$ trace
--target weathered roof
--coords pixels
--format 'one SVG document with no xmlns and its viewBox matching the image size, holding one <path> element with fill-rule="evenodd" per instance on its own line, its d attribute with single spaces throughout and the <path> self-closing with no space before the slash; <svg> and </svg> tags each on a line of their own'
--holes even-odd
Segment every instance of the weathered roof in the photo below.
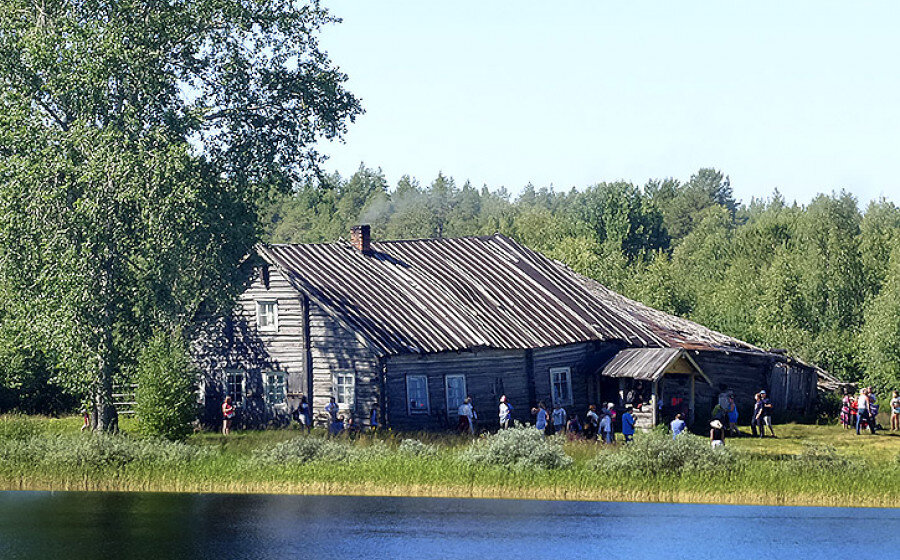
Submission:
<svg viewBox="0 0 900 560">
<path fill-rule="evenodd" d="M 599 298 L 585 287 L 581 277 L 558 262 L 540 255 L 500 234 L 490 236 L 371 243 L 372 251 L 364 254 L 345 242 L 322 244 L 259 245 L 257 250 L 264 260 L 281 270 L 294 287 L 344 322 L 383 354 L 442 352 L 483 347 L 509 349 L 549 347 L 594 340 L 620 340 L 630 346 L 666 346 L 664 340 L 648 326 L 621 313 L 612 303 Z"/>
<path fill-rule="evenodd" d="M 697 350 L 722 349 L 748 350 L 754 352 L 764 352 L 764 350 L 748 343 L 713 330 L 694 322 L 647 306 L 624 296 L 589 278 L 579 275 L 582 284 L 593 294 L 618 310 L 632 320 L 640 323 L 660 337 L 666 346 Z"/>
<path fill-rule="evenodd" d="M 601 375 L 613 378 L 630 378 L 643 380 L 656 381 L 662 377 L 668 367 L 686 352 L 680 348 L 630 348 L 619 351 L 602 369 Z M 691 359 L 692 365 L 696 366 Z"/>
<path fill-rule="evenodd" d="M 588 341 L 620 341 L 629 347 L 709 349 L 763 353 L 762 349 L 689 321 L 651 308 L 623 296 L 557 262 L 527 248 L 500 234 L 492 236 L 376 242 L 369 253 L 362 253 L 347 242 L 320 244 L 260 244 L 256 250 L 265 261 L 279 269 L 293 286 L 347 326 L 379 354 L 426 353 L 484 348 L 519 349 L 548 347 Z"/>
</svg>

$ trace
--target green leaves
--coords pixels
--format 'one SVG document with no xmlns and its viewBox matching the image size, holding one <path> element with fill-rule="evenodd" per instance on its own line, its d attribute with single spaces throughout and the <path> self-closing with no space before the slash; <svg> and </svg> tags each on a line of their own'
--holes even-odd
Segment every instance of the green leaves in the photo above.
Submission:
<svg viewBox="0 0 900 560">
<path fill-rule="evenodd" d="M 192 431 L 192 423 L 196 418 L 198 404 L 196 398 L 196 385 L 199 373 L 191 361 L 183 339 L 180 335 L 158 332 L 141 352 L 138 361 L 135 378 L 138 387 L 135 392 L 136 402 L 135 411 L 141 433 L 145 435 L 163 437 L 170 440 L 184 440 Z"/>
<path fill-rule="evenodd" d="M 238 265 L 259 237 L 258 204 L 271 190 L 286 191 L 316 168 L 322 157 L 314 147 L 322 139 L 338 137 L 361 110 L 358 100 L 343 88 L 346 78 L 317 47 L 316 32 L 334 19 L 316 2 L 296 3 L 279 0 L 212 0 L 160 2 L 145 0 L 46 0 L 0 0 L 0 290 L 6 294 L 11 315 L 29 317 L 34 332 L 68 370 L 80 372 L 78 387 L 91 386 L 97 409 L 106 417 L 112 380 L 133 365 L 140 345 L 159 327 L 189 327 L 202 309 L 208 314 L 227 308 L 245 279 Z"/>
</svg>

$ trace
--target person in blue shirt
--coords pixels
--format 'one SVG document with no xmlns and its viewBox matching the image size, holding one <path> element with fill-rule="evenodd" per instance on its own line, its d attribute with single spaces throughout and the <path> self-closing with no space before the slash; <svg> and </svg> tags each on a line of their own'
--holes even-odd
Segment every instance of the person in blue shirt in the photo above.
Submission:
<svg viewBox="0 0 900 560">
<path fill-rule="evenodd" d="M 626 411 L 622 417 L 622 433 L 626 443 L 632 442 L 635 431 L 635 418 L 632 413 L 632 405 L 626 405 Z"/>
<path fill-rule="evenodd" d="M 538 406 L 536 414 L 536 419 L 535 428 L 542 432 L 545 430 L 547 424 L 548 416 L 545 406 L 542 401 Z"/>
<path fill-rule="evenodd" d="M 684 432 L 686 428 L 686 423 L 682 414 L 678 413 L 670 425 L 672 431 L 673 437 L 673 441 L 680 434 Z"/>
<path fill-rule="evenodd" d="M 603 413 L 600 420 L 599 427 L 600 436 L 599 437 L 600 441 L 608 444 L 612 444 L 612 423 L 611 416 L 607 413 Z"/>
</svg>

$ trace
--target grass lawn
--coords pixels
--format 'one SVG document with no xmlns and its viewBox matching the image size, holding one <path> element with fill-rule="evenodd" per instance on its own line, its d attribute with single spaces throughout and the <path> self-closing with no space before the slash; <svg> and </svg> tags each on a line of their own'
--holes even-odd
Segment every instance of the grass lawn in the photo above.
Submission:
<svg viewBox="0 0 900 560">
<path fill-rule="evenodd" d="M 236 432 L 227 437 L 217 433 L 197 433 L 179 446 L 138 438 L 113 438 L 99 446 L 91 435 L 79 433 L 81 418 L 73 417 L 59 419 L 0 417 L 0 491 L 29 489 L 344 494 L 475 497 L 850 506 L 855 505 L 893 507 L 900 502 L 900 432 L 859 435 L 835 425 L 822 426 L 794 424 L 775 425 L 777 438 L 753 438 L 743 426 L 746 436 L 726 441 L 731 461 L 726 468 L 687 468 L 672 471 L 655 457 L 641 457 L 642 438 L 653 439 L 650 435 L 638 434 L 637 446 L 605 446 L 583 441 L 566 442 L 556 448 L 572 459 L 564 468 L 514 468 L 467 462 L 463 457 L 472 444 L 465 436 L 429 433 L 401 434 L 386 432 L 328 444 L 339 452 L 341 459 L 318 458 L 285 462 L 262 461 L 258 458 L 285 441 L 295 443 L 306 436 L 294 429 Z M 405 437 L 423 442 L 428 454 L 408 454 L 400 444 Z M 124 417 L 120 424 L 124 433 L 134 432 L 134 424 Z M 692 439 L 695 449 L 708 453 L 704 442 Z M 615 459 L 616 470 L 600 468 Z M 322 440 L 321 431 L 312 438 Z"/>
</svg>

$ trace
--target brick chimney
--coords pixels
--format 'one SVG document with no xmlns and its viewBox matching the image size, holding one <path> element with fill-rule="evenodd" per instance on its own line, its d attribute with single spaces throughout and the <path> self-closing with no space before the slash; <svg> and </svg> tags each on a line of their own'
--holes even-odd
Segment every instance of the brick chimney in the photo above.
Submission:
<svg viewBox="0 0 900 560">
<path fill-rule="evenodd" d="M 371 253 L 370 238 L 370 225 L 366 224 L 351 227 L 351 243 L 355 249 L 363 253 Z"/>
</svg>

